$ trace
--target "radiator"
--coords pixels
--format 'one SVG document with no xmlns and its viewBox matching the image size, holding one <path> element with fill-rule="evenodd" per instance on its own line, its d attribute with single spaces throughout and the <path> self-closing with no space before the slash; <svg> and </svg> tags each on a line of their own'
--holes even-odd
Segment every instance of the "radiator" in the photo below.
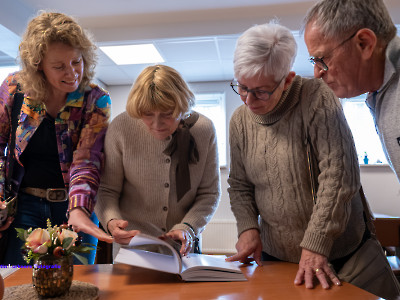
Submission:
<svg viewBox="0 0 400 300">
<path fill-rule="evenodd" d="M 237 235 L 236 220 L 227 220 L 221 219 L 219 220 L 211 220 L 202 234 L 201 248 L 203 253 L 210 254 L 226 254 L 230 255 L 236 253 L 235 245 L 237 241 Z"/>
</svg>

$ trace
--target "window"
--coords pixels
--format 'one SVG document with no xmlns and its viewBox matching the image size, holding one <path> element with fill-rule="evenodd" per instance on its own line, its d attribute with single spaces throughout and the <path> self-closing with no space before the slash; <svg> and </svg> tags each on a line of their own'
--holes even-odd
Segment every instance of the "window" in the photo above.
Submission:
<svg viewBox="0 0 400 300">
<path fill-rule="evenodd" d="M 226 124 L 225 101 L 225 93 L 199 93 L 195 95 L 196 103 L 193 109 L 194 110 L 206 116 L 213 121 L 217 136 L 219 157 L 219 162 L 220 166 L 226 166 L 227 162 L 226 139 Z"/>
<path fill-rule="evenodd" d="M 15 72 L 19 70 L 19 67 L 17 66 L 11 66 L 7 67 L 0 67 L 0 85 L 1 85 L 5 78 L 11 73 Z"/>
<path fill-rule="evenodd" d="M 366 104 L 365 105 L 366 94 L 357 97 L 346 99 L 341 99 L 345 116 L 351 129 L 354 139 L 360 165 L 361 164 L 386 164 L 388 163 L 382 149 L 381 143 L 375 128 L 373 118 Z M 364 161 L 365 157 L 369 159 Z"/>
</svg>

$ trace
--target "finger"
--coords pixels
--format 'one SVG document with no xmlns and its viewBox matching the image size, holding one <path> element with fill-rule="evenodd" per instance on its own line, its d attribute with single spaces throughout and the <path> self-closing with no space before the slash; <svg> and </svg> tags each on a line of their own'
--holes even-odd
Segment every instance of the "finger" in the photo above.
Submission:
<svg viewBox="0 0 400 300">
<path fill-rule="evenodd" d="M 129 235 L 131 237 L 137 236 L 135 235 L 142 233 L 138 230 L 131 230 L 130 231 L 126 231 Z"/>
<path fill-rule="evenodd" d="M 190 239 L 190 243 L 188 248 L 187 249 L 187 253 L 191 253 L 190 252 L 193 248 L 194 244 L 194 240 L 192 239 Z"/>
<path fill-rule="evenodd" d="M 78 230 L 80 230 L 86 233 L 95 237 L 101 241 L 107 242 L 108 243 L 112 243 L 113 241 L 113 237 L 112 237 L 107 234 L 93 223 L 92 224 L 94 225 L 89 226 L 85 226 L 82 228 L 78 228 Z"/>
<path fill-rule="evenodd" d="M 189 244 L 182 252 L 182 250 L 181 248 L 181 253 L 184 257 L 185 256 L 190 253 L 190 252 L 192 248 L 191 244 Z"/>
<path fill-rule="evenodd" d="M 226 257 L 226 261 L 241 261 L 241 262 L 246 260 L 247 258 L 248 260 L 248 255 L 247 255 L 243 253 L 238 253 L 234 255 L 227 258 Z"/>
<path fill-rule="evenodd" d="M 129 240 L 137 234 L 137 232 L 136 230 L 128 231 L 123 230 L 118 228 L 116 228 L 113 233 L 113 237 L 120 240 L 123 239 L 129 239 Z"/>
<path fill-rule="evenodd" d="M 128 225 L 129 224 L 128 221 L 124 220 L 118 220 L 117 224 L 117 228 L 118 227 L 122 229 L 125 229 Z"/>
<path fill-rule="evenodd" d="M 295 285 L 299 285 L 303 284 L 304 280 L 304 273 L 305 275 L 304 269 L 300 269 L 300 267 L 296 275 L 294 283 Z"/>
<path fill-rule="evenodd" d="M 261 252 L 262 252 L 261 248 L 257 248 L 253 255 L 254 259 L 256 262 L 258 266 L 262 266 L 261 257 Z"/>
<path fill-rule="evenodd" d="M 184 245 L 185 238 L 184 236 L 177 234 L 174 232 L 169 232 L 167 233 L 163 235 L 161 235 L 165 238 L 169 238 L 173 240 L 180 240 Z"/>
<path fill-rule="evenodd" d="M 327 281 L 326 275 L 323 269 L 319 268 L 318 267 L 315 271 L 315 275 L 319 281 L 323 289 L 329 289 L 330 286 L 328 282 Z"/>
<path fill-rule="evenodd" d="M 312 289 L 314 286 L 313 282 L 314 274 L 313 270 L 311 268 L 307 268 L 306 270 L 305 268 L 305 273 L 304 277 L 305 281 L 305 287 L 309 289 Z"/>
<path fill-rule="evenodd" d="M 125 226 L 124 220 L 112 220 L 108 222 L 108 231 L 112 234 L 110 235 L 115 235 L 115 232 L 119 230 L 124 230 Z"/>
<path fill-rule="evenodd" d="M 342 285 L 341 284 L 341 282 L 334 272 L 332 270 L 330 267 L 326 267 L 328 268 L 324 268 L 326 274 L 330 279 L 332 283 L 338 286 Z"/>
<path fill-rule="evenodd" d="M 109 235 L 102 231 L 99 232 L 95 231 L 92 235 L 98 239 L 98 240 L 103 241 L 109 243 L 113 243 L 114 240 L 112 236 Z"/>
<path fill-rule="evenodd" d="M 183 255 L 185 254 L 185 251 L 186 247 L 183 243 L 180 250 L 180 254 Z"/>
<path fill-rule="evenodd" d="M 124 245 L 128 245 L 133 237 L 140 232 L 136 230 L 133 230 L 129 231 L 121 230 L 117 228 L 117 229 L 114 230 L 113 237 L 115 242 Z"/>
<path fill-rule="evenodd" d="M 185 256 L 191 249 L 192 238 L 187 236 L 184 236 L 184 237 L 180 252 L 181 252 L 181 254 Z"/>
</svg>

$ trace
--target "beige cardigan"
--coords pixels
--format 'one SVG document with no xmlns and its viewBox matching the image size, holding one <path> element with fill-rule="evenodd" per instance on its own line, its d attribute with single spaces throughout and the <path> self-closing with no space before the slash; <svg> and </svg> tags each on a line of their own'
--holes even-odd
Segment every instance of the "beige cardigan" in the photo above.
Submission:
<svg viewBox="0 0 400 300">
<path fill-rule="evenodd" d="M 218 205 L 220 197 L 220 179 L 216 136 L 215 129 L 211 121 L 202 114 L 190 130 L 196 142 L 200 158 L 198 164 L 189 164 L 191 184 L 191 188 L 178 203 L 177 201 L 175 180 L 176 162 L 163 153 L 168 144 L 171 137 L 163 141 L 156 140 L 148 131 L 141 119 L 134 119 L 125 112 L 115 118 L 110 125 L 107 132 L 105 142 L 105 169 L 102 175 L 95 212 L 105 229 L 110 219 L 123 219 L 129 222 L 127 230 L 136 229 L 148 234 L 157 234 L 175 229 L 191 230 L 185 223 L 192 225 L 196 235 L 200 234 L 213 215 Z"/>
</svg>

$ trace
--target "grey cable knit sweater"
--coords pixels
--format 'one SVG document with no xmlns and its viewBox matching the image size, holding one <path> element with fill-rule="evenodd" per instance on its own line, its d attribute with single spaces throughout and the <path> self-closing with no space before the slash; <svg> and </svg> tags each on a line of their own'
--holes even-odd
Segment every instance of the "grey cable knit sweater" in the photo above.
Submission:
<svg viewBox="0 0 400 300">
<path fill-rule="evenodd" d="M 362 213 L 363 209 L 358 191 L 360 187 L 359 168 L 354 143 L 340 104 L 328 87 L 319 79 L 306 79 L 296 76 L 291 86 L 284 92 L 280 101 L 273 111 L 265 115 L 255 115 L 244 104 L 234 112 L 230 122 L 231 167 L 228 181 L 232 210 L 237 220 L 238 233 L 253 228 L 259 228 L 264 251 L 282 260 L 299 263 L 302 247 L 324 255 L 330 260 L 342 257 L 353 251 L 361 241 L 365 228 Z M 307 123 L 310 138 L 320 172 L 318 179 L 317 201 L 314 205 L 311 191 L 305 143 L 304 140 L 305 132 L 301 105 L 305 105 L 308 116 L 303 116 Z"/>
<path fill-rule="evenodd" d="M 160 229 L 166 232 L 175 229 L 181 229 L 190 231 L 188 226 L 182 223 L 187 223 L 191 225 L 197 235 L 202 231 L 213 215 L 218 205 L 220 194 L 220 179 L 215 128 L 209 119 L 200 114 L 199 119 L 190 130 L 196 142 L 200 158 L 198 163 L 189 165 L 191 184 L 191 188 L 179 202 L 177 201 L 175 180 L 176 162 L 163 153 L 169 142 L 171 137 L 163 141 L 156 140 L 148 131 L 142 120 L 132 118 L 125 112 L 115 118 L 110 125 L 107 132 L 105 142 L 105 169 L 102 175 L 95 212 L 105 229 L 110 219 L 123 219 L 129 222 L 128 230 L 136 229 L 148 234 L 159 234 Z"/>
</svg>

